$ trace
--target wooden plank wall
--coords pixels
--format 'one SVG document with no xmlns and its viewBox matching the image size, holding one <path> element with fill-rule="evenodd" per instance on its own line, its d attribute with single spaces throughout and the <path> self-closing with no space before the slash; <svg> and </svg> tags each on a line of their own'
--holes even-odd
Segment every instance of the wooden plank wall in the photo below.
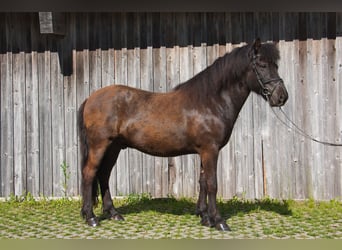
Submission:
<svg viewBox="0 0 342 250">
<path fill-rule="evenodd" d="M 64 176 L 61 167 L 64 161 L 68 166 L 67 195 L 76 196 L 80 194 L 80 176 L 77 122 L 77 109 L 84 99 L 97 89 L 110 84 L 119 83 L 156 92 L 165 92 L 204 69 L 218 57 L 235 48 L 253 40 L 257 35 L 264 41 L 278 41 L 281 57 L 279 71 L 288 89 L 290 97 L 284 109 L 291 119 L 316 139 L 342 143 L 342 13 L 71 13 L 65 14 L 66 36 L 44 35 L 39 33 L 38 13 L 0 13 L 0 20 L 0 105 L 1 111 L 0 130 L 0 196 L 19 195 L 29 192 L 35 196 L 62 196 Z M 342 163 L 342 148 L 319 145 L 300 136 L 277 120 L 267 103 L 257 95 L 251 94 L 239 116 L 230 141 L 220 154 L 218 167 L 219 197 L 230 198 L 236 195 L 248 198 L 260 198 L 265 196 L 296 199 L 312 198 L 319 199 L 342 199 L 341 175 Z M 152 157 L 129 149 L 122 152 L 112 173 L 110 184 L 112 195 L 126 195 L 130 193 L 150 193 L 155 197 L 178 196 L 198 196 L 199 156 L 192 155 L 170 158 Z"/>
</svg>

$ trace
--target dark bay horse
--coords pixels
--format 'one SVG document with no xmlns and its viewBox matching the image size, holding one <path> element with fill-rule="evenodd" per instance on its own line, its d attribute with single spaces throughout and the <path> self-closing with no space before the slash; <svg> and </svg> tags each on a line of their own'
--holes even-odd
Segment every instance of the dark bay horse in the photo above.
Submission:
<svg viewBox="0 0 342 250">
<path fill-rule="evenodd" d="M 252 43 L 238 48 L 218 59 L 210 66 L 189 80 L 176 86 L 173 90 L 167 93 L 153 93 L 121 85 L 113 85 L 97 90 L 84 101 L 79 110 L 79 117 L 80 141 L 82 156 L 82 190 L 83 204 L 81 213 L 90 226 L 99 226 L 99 221 L 93 212 L 93 206 L 97 198 L 97 191 L 99 182 L 103 205 L 103 216 L 108 219 L 119 220 L 125 220 L 114 208 L 108 184 L 111 171 L 116 162 L 120 151 L 128 147 L 134 148 L 151 155 L 167 157 L 198 153 L 201 160 L 199 198 L 197 204 L 197 214 L 201 216 L 201 224 L 210 227 L 215 227 L 219 230 L 228 231 L 229 227 L 221 216 L 216 206 L 217 184 L 217 161 L 220 149 L 226 145 L 232 132 L 234 124 L 242 107 L 251 91 L 258 93 L 272 106 L 283 106 L 289 96 L 278 71 L 279 51 L 274 43 L 262 43 L 258 39 Z"/>
</svg>

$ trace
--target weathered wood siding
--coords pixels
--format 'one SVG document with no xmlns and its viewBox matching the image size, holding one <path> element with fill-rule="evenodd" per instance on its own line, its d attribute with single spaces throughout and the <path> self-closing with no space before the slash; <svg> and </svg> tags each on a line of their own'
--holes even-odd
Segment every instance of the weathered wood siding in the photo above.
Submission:
<svg viewBox="0 0 342 250">
<path fill-rule="evenodd" d="M 156 92 L 165 92 L 204 69 L 220 56 L 236 47 L 251 41 L 258 35 L 263 41 L 278 41 L 281 55 L 279 71 L 288 89 L 290 97 L 284 109 L 293 121 L 315 138 L 342 143 L 342 13 L 98 13 L 65 13 L 65 36 L 40 34 L 38 13 L 0 13 L 0 81 L 1 85 L 0 100 L 1 115 L 0 122 L 0 181 L 0 196 L 19 195 L 29 192 L 36 196 L 62 196 L 64 176 L 60 165 L 64 162 L 68 165 L 67 195 L 76 196 L 80 194 L 80 166 L 76 117 L 79 105 L 96 89 L 111 84 L 119 83 Z M 222 150 L 219 158 L 218 177 L 219 196 L 230 198 L 236 195 L 248 198 L 260 198 L 266 195 L 277 198 L 302 199 L 312 197 L 316 199 L 341 199 L 342 195 L 342 148 L 323 146 L 304 138 L 285 127 L 275 117 L 267 103 L 259 96 L 251 94 L 241 112 L 228 145 Z M 177 196 L 197 196 L 200 159 L 195 155 L 170 158 L 153 157 L 129 149 L 122 151 L 111 177 L 110 184 L 113 195 L 147 192 L 158 197 L 164 197 L 170 194 Z"/>
</svg>

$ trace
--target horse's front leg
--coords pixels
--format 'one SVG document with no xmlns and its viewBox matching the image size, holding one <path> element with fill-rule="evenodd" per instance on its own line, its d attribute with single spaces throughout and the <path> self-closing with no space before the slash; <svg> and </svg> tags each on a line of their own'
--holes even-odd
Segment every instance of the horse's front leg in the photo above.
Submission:
<svg viewBox="0 0 342 250">
<path fill-rule="evenodd" d="M 202 218 L 201 223 L 206 226 L 213 227 L 221 231 L 230 231 L 229 227 L 221 216 L 217 208 L 216 200 L 217 190 L 217 168 L 218 150 L 208 150 L 201 153 L 201 161 L 202 163 L 200 179 L 200 194 L 198 203 L 197 208 Z M 208 198 L 208 204 L 206 207 L 206 195 Z"/>
<path fill-rule="evenodd" d="M 201 217 L 201 224 L 205 226 L 212 227 L 214 226 L 214 221 L 211 221 L 208 214 L 207 195 L 207 183 L 204 169 L 202 164 L 201 162 L 200 178 L 199 182 L 200 186 L 199 196 L 197 204 L 196 213 L 198 215 Z"/>
</svg>

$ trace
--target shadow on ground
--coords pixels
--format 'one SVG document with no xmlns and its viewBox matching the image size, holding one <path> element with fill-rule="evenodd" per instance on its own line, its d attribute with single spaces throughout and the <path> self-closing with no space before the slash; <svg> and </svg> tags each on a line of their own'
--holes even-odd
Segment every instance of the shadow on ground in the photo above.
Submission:
<svg viewBox="0 0 342 250">
<path fill-rule="evenodd" d="M 196 201 L 187 199 L 164 198 L 146 199 L 142 198 L 135 201 L 131 201 L 126 205 L 118 206 L 118 212 L 124 215 L 127 214 L 139 213 L 145 211 L 154 211 L 160 213 L 170 214 L 177 215 L 184 215 L 186 214 L 195 215 L 196 207 Z M 293 214 L 287 201 L 281 201 L 269 199 L 259 200 L 251 200 L 253 201 L 237 199 L 233 198 L 233 199 L 225 201 L 218 201 L 218 207 L 224 219 L 229 219 L 229 218 L 237 215 L 246 214 L 253 211 L 267 211 L 274 212 L 279 214 L 289 216 Z"/>
</svg>

